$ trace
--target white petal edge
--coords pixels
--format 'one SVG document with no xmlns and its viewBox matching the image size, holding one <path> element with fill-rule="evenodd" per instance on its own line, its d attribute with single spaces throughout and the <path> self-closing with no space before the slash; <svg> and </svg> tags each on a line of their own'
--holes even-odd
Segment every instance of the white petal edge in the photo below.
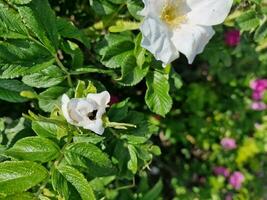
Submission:
<svg viewBox="0 0 267 200">
<path fill-rule="evenodd" d="M 99 105 L 101 106 L 105 106 L 106 108 L 106 106 L 110 101 L 110 97 L 111 99 L 109 92 L 105 91 L 103 91 L 103 92 L 95 94 L 89 94 L 87 95 L 87 99 L 94 101 Z"/>
<path fill-rule="evenodd" d="M 179 57 L 179 54 L 170 40 L 171 36 L 171 32 L 169 31 L 168 27 L 161 22 L 155 18 L 150 17 L 146 17 L 144 21 L 140 28 L 141 31 L 143 36 L 141 44 L 141 46 L 149 51 L 154 55 L 156 59 L 161 61 L 166 65 L 170 63 Z"/>
<path fill-rule="evenodd" d="M 192 11 L 187 14 L 188 22 L 188 23 L 192 24 L 196 24 L 200 25 L 209 26 L 220 24 L 225 20 L 231 9 L 233 2 L 233 0 L 188 0 L 186 1 L 191 10 Z"/>
<path fill-rule="evenodd" d="M 68 104 L 70 100 L 69 97 L 65 94 L 64 93 L 61 100 L 62 104 L 62 105 L 61 107 L 63 115 L 67 121 L 68 122 L 72 124 L 73 124 L 73 121 L 70 116 L 68 110 Z"/>
<path fill-rule="evenodd" d="M 146 17 L 146 16 L 150 16 L 159 17 L 162 9 L 164 5 L 165 1 L 166 0 L 143 0 L 144 5 L 145 5 L 144 9 L 139 12 L 139 15 Z"/>
<path fill-rule="evenodd" d="M 102 119 L 98 119 L 94 121 L 92 121 L 88 124 L 84 124 L 83 127 L 85 129 L 91 130 L 92 131 L 99 135 L 102 135 L 104 133 L 105 127 L 104 129 Z"/>
<path fill-rule="evenodd" d="M 177 29 L 173 32 L 173 36 L 171 39 L 173 43 L 177 50 L 178 51 L 182 53 L 187 57 L 189 64 L 192 64 L 193 60 L 195 59 L 196 55 L 202 53 L 205 47 L 209 41 L 215 33 L 211 26 L 205 26 L 191 25 L 185 24 L 183 25 L 182 25 Z"/>
</svg>

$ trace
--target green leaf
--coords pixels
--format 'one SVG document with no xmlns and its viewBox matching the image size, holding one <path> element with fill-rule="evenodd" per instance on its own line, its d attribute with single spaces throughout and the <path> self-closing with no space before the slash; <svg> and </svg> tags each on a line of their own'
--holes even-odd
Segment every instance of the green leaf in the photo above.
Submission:
<svg viewBox="0 0 267 200">
<path fill-rule="evenodd" d="M 102 62 L 106 67 L 111 68 L 117 68 L 121 67 L 121 63 L 123 59 L 124 61 L 125 55 L 126 55 L 130 53 L 130 51 L 134 49 L 134 44 L 132 39 L 132 35 L 128 32 L 124 32 L 119 35 L 115 34 L 110 34 L 106 36 L 105 35 L 105 40 L 100 44 L 102 48 L 101 48 L 99 52 L 102 57 Z"/>
<path fill-rule="evenodd" d="M 65 78 L 63 71 L 58 68 L 57 66 L 52 65 L 47 68 L 35 73 L 28 75 L 24 76 L 22 79 L 23 82 L 28 85 L 33 87 L 40 88 L 46 88 L 57 85 L 58 84 L 62 82 Z"/>
<path fill-rule="evenodd" d="M 5 155 L 13 157 L 19 159 L 23 160 L 36 161 L 42 162 L 44 163 L 55 159 L 59 156 L 60 152 L 60 148 L 55 143 L 48 139 L 39 137 L 26 137 L 16 142 L 13 147 L 5 151 Z"/>
<path fill-rule="evenodd" d="M 6 3 L 3 1 L 1 1 L 0 4 L 0 37 L 5 38 L 27 38 L 28 36 L 28 32 L 19 14 Z"/>
<path fill-rule="evenodd" d="M 267 38 L 267 20 L 265 20 L 257 29 L 254 35 L 254 40 L 258 42 L 260 42 Z"/>
<path fill-rule="evenodd" d="M 10 102 L 24 102 L 28 100 L 29 99 L 23 98 L 25 97 L 20 96 L 20 92 L 26 90 L 32 90 L 31 88 L 25 85 L 19 81 L 17 80 L 0 80 L 0 99 Z"/>
<path fill-rule="evenodd" d="M 57 169 L 53 169 L 52 172 L 51 179 L 52 185 L 54 190 L 58 192 L 61 196 L 67 200 L 69 200 L 69 196 L 71 195 L 74 196 L 74 195 L 69 193 L 71 193 L 70 187 L 67 181 L 64 177 Z"/>
<path fill-rule="evenodd" d="M 63 51 L 67 54 L 71 56 L 72 60 L 71 64 L 72 68 L 76 68 L 83 67 L 84 59 L 84 54 L 80 48 L 76 43 L 69 41 L 63 41 L 62 45 L 61 47 Z"/>
<path fill-rule="evenodd" d="M 130 169 L 134 175 L 135 174 L 136 174 L 138 168 L 137 157 L 135 147 L 132 145 L 128 145 L 129 154 L 130 156 L 130 160 L 128 162 L 128 169 Z"/>
<path fill-rule="evenodd" d="M 127 99 L 123 101 L 116 104 L 113 104 L 109 110 L 108 112 L 109 120 L 111 121 L 118 122 L 122 120 L 128 115 L 129 103 L 128 104 L 129 100 L 127 97 Z"/>
<path fill-rule="evenodd" d="M 65 157 L 69 164 L 73 166 L 81 168 L 91 176 L 107 176 L 112 175 L 117 172 L 115 168 L 114 168 L 112 163 L 107 154 L 101 151 L 99 148 L 92 144 L 88 143 L 78 143 L 68 146 L 66 149 Z"/>
<path fill-rule="evenodd" d="M 119 20 L 117 21 L 116 21 L 115 25 L 109 27 L 109 31 L 114 33 L 118 32 L 122 32 L 126 31 L 135 30 L 139 29 L 140 23 L 129 21 Z"/>
<path fill-rule="evenodd" d="M 84 44 L 87 48 L 90 48 L 90 41 L 86 35 L 80 30 L 77 28 L 70 22 L 62 18 L 57 18 L 56 25 L 57 23 L 57 28 L 60 35 L 65 38 L 74 39 L 79 41 Z"/>
<path fill-rule="evenodd" d="M 39 104 L 40 108 L 46 112 L 51 112 L 55 106 L 56 105 L 60 105 L 60 98 L 67 90 L 67 88 L 56 86 L 54 86 L 39 94 L 38 101 L 39 99 Z"/>
<path fill-rule="evenodd" d="M 97 15 L 102 16 L 109 15 L 113 13 L 117 10 L 116 7 L 116 6 L 109 2 L 104 0 L 94 0 L 93 3 L 92 7 L 93 9 Z"/>
<path fill-rule="evenodd" d="M 67 135 L 67 130 L 64 128 L 57 125 L 53 123 L 48 122 L 34 121 L 32 123 L 32 128 L 37 135 L 42 137 L 49 138 L 58 138 L 58 139 L 62 138 L 62 137 Z"/>
<path fill-rule="evenodd" d="M 170 76 L 173 82 L 174 88 L 175 86 L 175 90 L 176 92 L 178 88 L 179 90 L 183 85 L 183 83 L 180 75 L 173 70 L 172 71 Z"/>
<path fill-rule="evenodd" d="M 48 2 L 48 0 L 35 0 L 30 3 L 30 4 L 19 6 L 18 5 L 18 10 L 25 24 L 35 35 L 42 43 L 44 45 L 51 51 L 49 52 L 55 53 L 58 46 L 58 35 L 56 23 L 56 17 Z"/>
<path fill-rule="evenodd" d="M 57 167 L 58 171 L 63 175 L 66 180 L 72 184 L 79 193 L 82 199 L 83 200 L 94 200 L 96 199 L 94 195 L 93 191 L 90 185 L 83 175 L 79 171 L 72 167 L 70 166 L 62 165 Z"/>
<path fill-rule="evenodd" d="M 125 86 L 132 86 L 137 84 L 145 77 L 148 72 L 149 68 L 148 65 L 138 66 L 137 63 L 136 59 L 132 52 L 124 56 L 123 60 L 121 62 L 121 71 L 122 75 L 121 78 L 118 79 L 120 84 L 124 85 Z"/>
<path fill-rule="evenodd" d="M 107 0 L 115 4 L 121 4 L 125 3 L 125 0 Z"/>
<path fill-rule="evenodd" d="M 21 4 L 21 5 L 30 3 L 32 0 L 6 0 L 9 2 L 16 4 Z"/>
<path fill-rule="evenodd" d="M 46 169 L 42 166 L 33 162 L 27 161 L 8 161 L 0 163 L 0 196 L 3 196 L 15 194 L 25 191 L 35 186 L 45 179 L 48 175 L 48 173 Z"/>
<path fill-rule="evenodd" d="M 108 185 L 116 179 L 116 176 L 110 176 L 106 177 L 98 177 L 94 179 L 91 182 L 90 180 L 90 185 L 91 185 L 94 191 L 100 192 L 104 192 L 106 188 L 107 186 L 108 188 Z"/>
<path fill-rule="evenodd" d="M 160 179 L 151 190 L 146 193 L 143 198 L 140 199 L 143 200 L 157 200 L 160 196 L 161 198 L 161 193 L 163 188 L 163 184 L 161 179 Z"/>
<path fill-rule="evenodd" d="M 48 51 L 44 48 L 29 40 L 15 39 L 17 40 L 7 40 L 4 42 L 0 42 L 0 78 L 6 79 L 9 78 L 14 78 L 32 73 L 36 72 L 49 66 L 54 62 L 54 59 Z"/>
<path fill-rule="evenodd" d="M 121 139 L 127 139 L 128 143 L 131 144 L 142 144 L 146 142 L 151 136 L 151 135 L 157 131 L 157 127 L 149 123 L 144 114 L 138 112 L 132 111 L 130 111 L 127 117 L 122 120 L 127 123 L 134 124 L 138 127 L 134 128 L 129 128 L 126 130 L 120 131 L 123 133 L 121 137 Z"/>
<path fill-rule="evenodd" d="M 135 19 L 140 20 L 142 19 L 142 16 L 141 16 L 137 13 L 142 10 L 144 6 L 140 0 L 127 0 L 127 7 L 130 13 Z"/>
<path fill-rule="evenodd" d="M 26 192 L 22 193 L 20 193 L 8 196 L 0 200 L 38 200 L 38 198 L 33 194 Z"/>
<path fill-rule="evenodd" d="M 237 22 L 239 26 L 242 31 L 249 31 L 256 28 L 260 23 L 260 21 L 257 17 L 257 15 L 255 11 L 254 10 L 250 10 L 245 12 L 240 16 L 239 17 L 238 19 L 237 17 Z"/>
<path fill-rule="evenodd" d="M 172 99 L 169 94 L 169 90 L 170 88 L 168 80 L 168 75 L 162 73 L 157 71 L 153 71 L 155 72 L 150 72 L 147 77 L 146 83 L 147 87 L 148 88 L 146 93 L 145 98 L 146 103 L 150 109 L 152 111 L 162 116 L 164 116 L 171 110 L 172 104 Z"/>
<path fill-rule="evenodd" d="M 104 139 L 104 137 L 99 136 L 96 134 L 90 134 L 88 135 L 84 134 L 79 136 L 74 136 L 73 138 L 73 142 L 76 143 L 86 143 L 97 144 L 103 141 Z"/>
</svg>

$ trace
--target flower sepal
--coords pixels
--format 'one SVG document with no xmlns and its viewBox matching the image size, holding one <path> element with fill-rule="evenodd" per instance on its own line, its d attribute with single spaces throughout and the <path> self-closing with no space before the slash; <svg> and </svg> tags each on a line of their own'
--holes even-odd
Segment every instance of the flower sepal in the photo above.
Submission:
<svg viewBox="0 0 267 200">
<path fill-rule="evenodd" d="M 111 122 L 110 122 L 108 117 L 107 116 L 103 116 L 102 118 L 104 125 L 105 128 L 112 128 L 116 129 L 127 130 L 129 128 L 137 128 L 137 126 L 133 124 L 127 123 Z"/>
</svg>

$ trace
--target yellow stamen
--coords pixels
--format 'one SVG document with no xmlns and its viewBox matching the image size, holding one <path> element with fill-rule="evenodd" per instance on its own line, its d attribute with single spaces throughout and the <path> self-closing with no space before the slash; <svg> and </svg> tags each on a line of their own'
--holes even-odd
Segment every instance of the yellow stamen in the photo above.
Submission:
<svg viewBox="0 0 267 200">
<path fill-rule="evenodd" d="M 171 0 L 167 0 L 167 1 L 161 12 L 160 19 L 164 22 L 169 26 L 173 28 L 179 27 L 182 23 L 186 22 L 187 19 L 183 12 L 181 8 L 181 0 L 175 0 L 178 2 L 174 3 L 169 1 Z"/>
</svg>

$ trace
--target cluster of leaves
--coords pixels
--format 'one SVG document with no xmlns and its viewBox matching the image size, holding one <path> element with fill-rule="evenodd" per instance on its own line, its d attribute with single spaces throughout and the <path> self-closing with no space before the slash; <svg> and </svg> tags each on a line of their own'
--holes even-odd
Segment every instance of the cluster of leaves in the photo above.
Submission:
<svg viewBox="0 0 267 200">
<path fill-rule="evenodd" d="M 1 133 L 0 198 L 7 199 L 81 199 L 88 200 L 105 198 L 116 198 L 120 195 L 119 191 L 123 189 L 133 187 L 135 182 L 135 175 L 144 171 L 152 160 L 153 155 L 159 155 L 161 150 L 148 139 L 158 130 L 144 114 L 131 110 L 129 99 L 111 106 L 107 114 L 110 121 L 132 123 L 137 127 L 124 130 L 118 130 L 107 128 L 103 137 L 95 135 L 90 131 L 71 126 L 65 120 L 60 110 L 60 98 L 65 92 L 71 96 L 80 98 L 84 97 L 89 93 L 102 92 L 105 88 L 103 81 L 99 82 L 99 75 L 108 81 L 110 75 L 115 77 L 114 73 L 97 63 L 95 58 L 90 62 L 86 61 L 84 51 L 93 52 L 91 47 L 95 38 L 91 39 L 70 22 L 63 18 L 57 17 L 47 0 L 0 0 L 0 7 L 0 100 L 12 103 L 23 103 L 32 101 L 28 107 L 41 114 L 35 114 L 30 111 L 28 115 L 24 115 L 17 123 L 9 118 L 1 118 Z M 121 84 L 132 85 L 141 81 L 148 71 L 147 67 L 143 69 L 143 63 L 139 63 L 136 69 L 130 63 L 137 62 L 135 55 L 143 59 L 144 50 L 139 46 L 134 48 L 132 44 L 129 46 L 135 49 L 128 54 L 125 66 L 135 71 L 130 73 L 123 67 Z M 97 10 L 102 6 L 102 2 L 94 1 L 92 7 Z M 106 59 L 113 57 L 108 48 L 105 54 Z M 144 199 L 152 195 L 148 192 Z M 157 187 L 163 187 L 159 181 Z M 140 42 L 140 35 L 136 45 Z M 86 82 L 78 80 L 83 78 Z M 89 81 L 88 87 L 85 85 Z M 110 48 L 114 48 L 111 44 Z"/>
<path fill-rule="evenodd" d="M 254 78 L 267 76 L 266 71 L 266 0 L 236 0 L 231 13 L 224 25 L 216 26 L 216 34 L 202 55 L 198 56 L 193 65 L 188 66 L 184 56 L 165 68 L 148 52 L 140 46 L 142 35 L 137 31 L 142 20 L 138 13 L 143 7 L 142 0 L 63 0 L 59 1 L 37 0 L 0 0 L 0 101 L 1 107 L 0 130 L 0 199 L 26 200 L 31 199 L 89 199 L 140 199 L 145 200 L 162 199 L 222 199 L 229 194 L 236 199 L 264 199 L 266 195 L 264 185 L 266 185 L 266 120 L 263 112 L 250 111 L 250 96 L 249 81 Z M 112 96 L 122 100 L 108 107 L 107 116 L 111 122 L 133 124 L 137 127 L 121 130 L 106 128 L 104 136 L 99 136 L 89 131 L 69 125 L 63 118 L 60 107 L 60 97 L 66 92 L 70 97 L 83 98 L 89 93 L 100 92 L 108 89 Z M 245 176 L 245 182 L 240 190 L 234 190 L 224 177 L 213 174 L 212 169 L 217 166 L 225 166 L 231 171 L 241 171 Z M 239 29 L 242 35 L 240 44 L 235 47 L 229 47 L 224 41 L 224 33 L 232 29 Z M 223 137 L 231 137 L 236 140 L 238 148 L 231 152 L 223 150 L 219 143 Z M 256 121 L 262 124 L 256 131 L 254 126 Z M 161 152 L 158 146 L 162 147 L 162 155 L 153 160 L 154 155 L 159 156 Z"/>
</svg>

